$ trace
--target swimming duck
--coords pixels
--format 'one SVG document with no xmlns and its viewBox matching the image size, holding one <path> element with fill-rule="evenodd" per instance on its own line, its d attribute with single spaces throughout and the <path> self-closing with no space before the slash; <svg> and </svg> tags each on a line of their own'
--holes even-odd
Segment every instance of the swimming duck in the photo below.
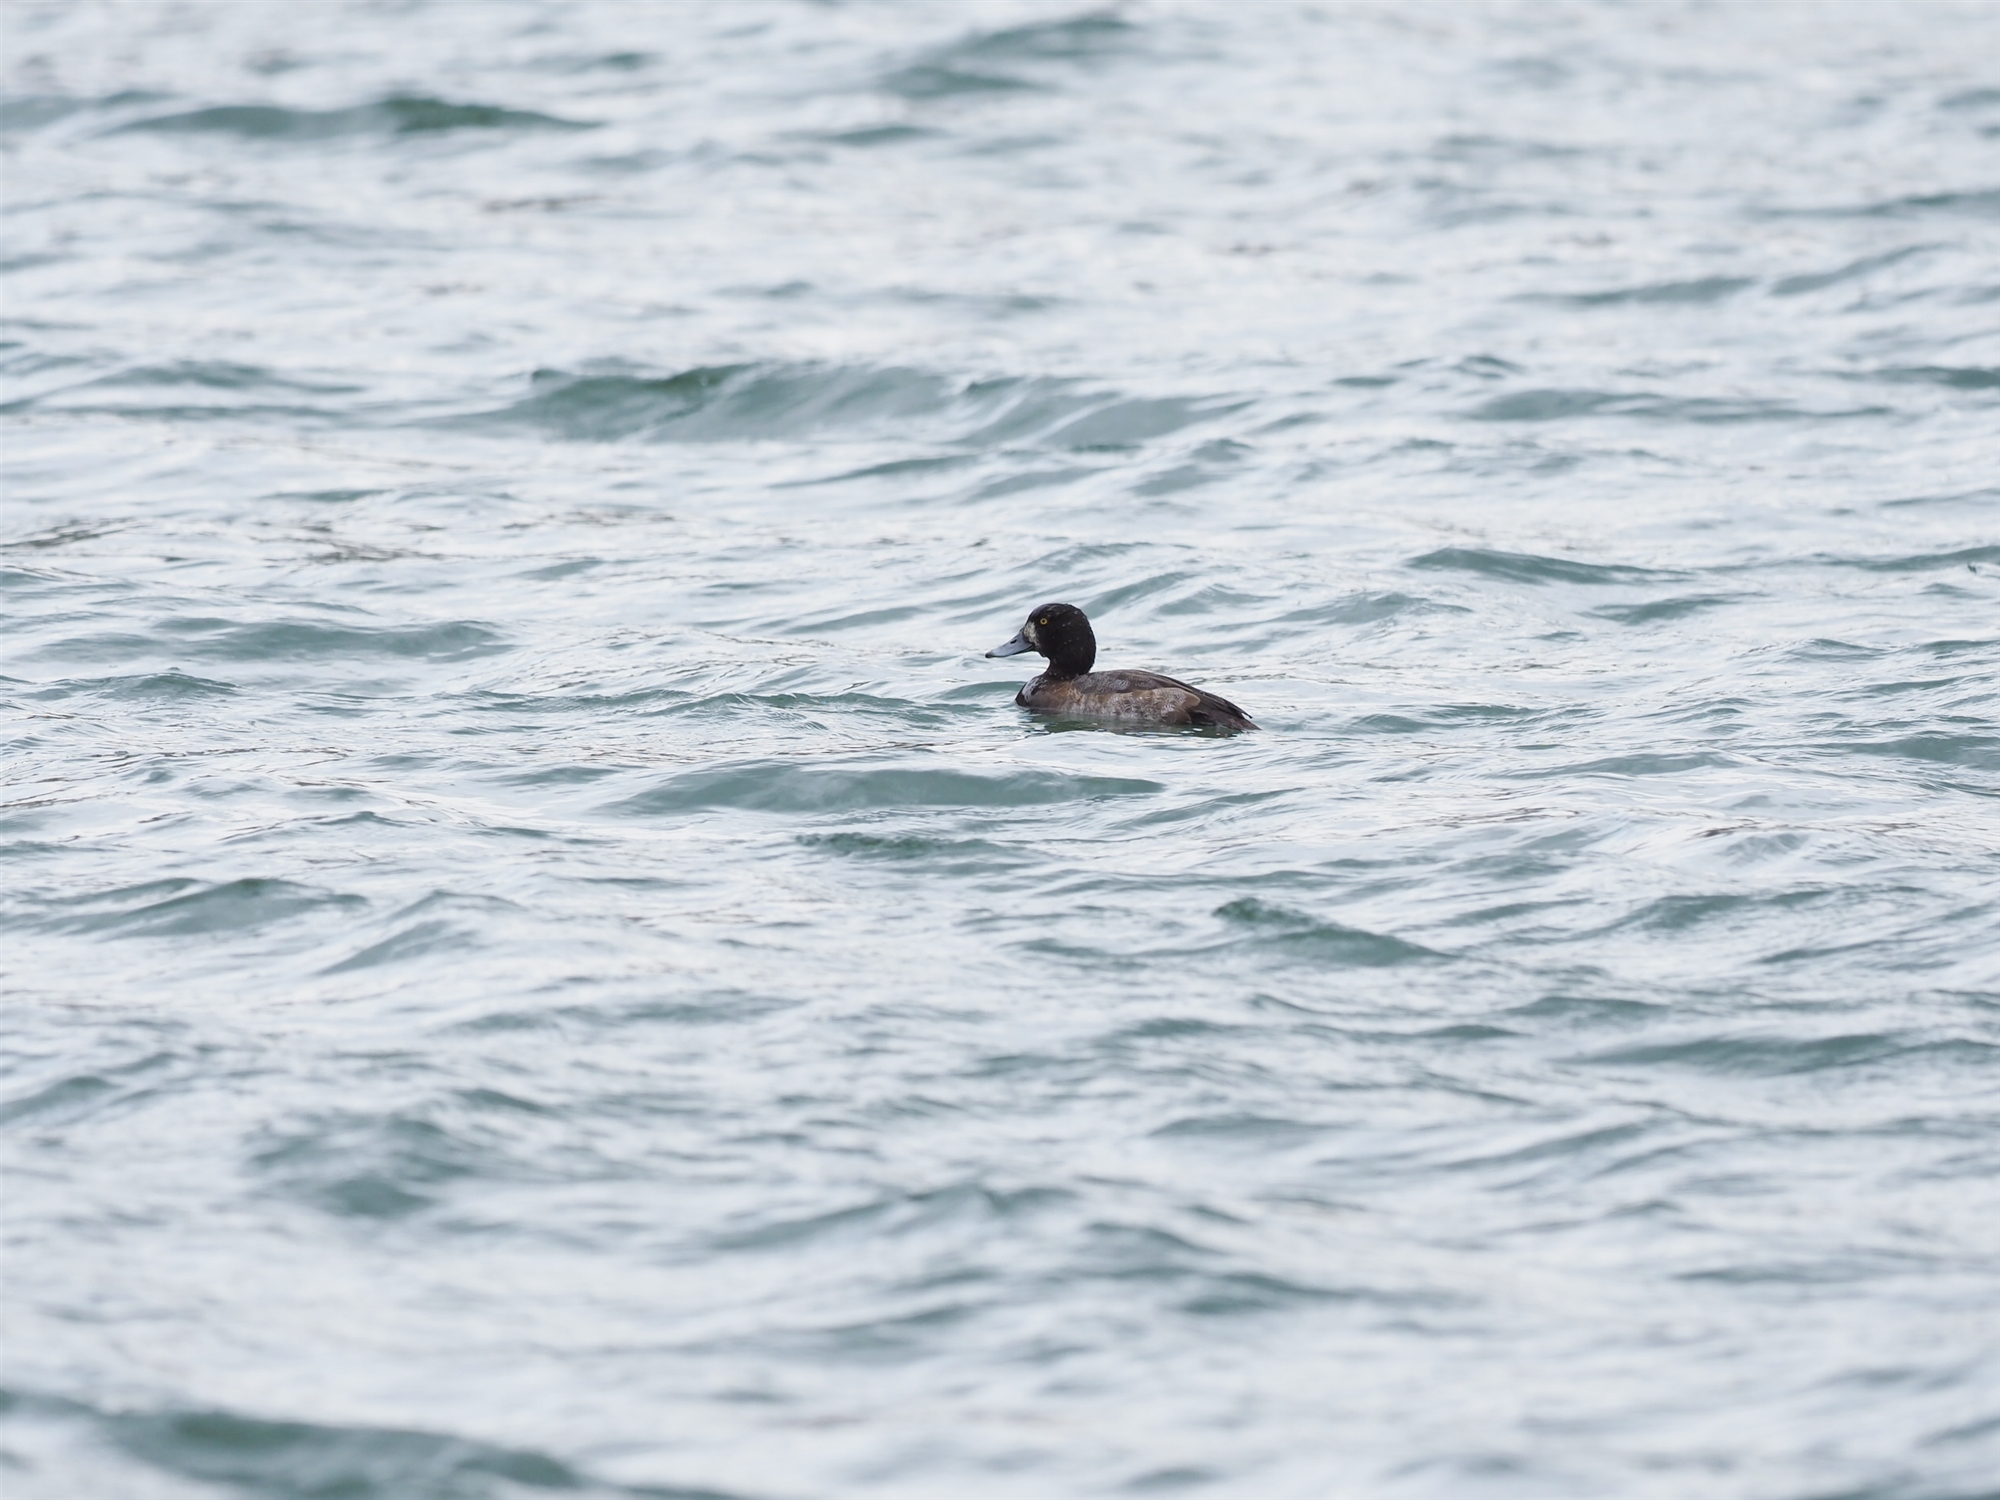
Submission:
<svg viewBox="0 0 2000 1500">
<path fill-rule="evenodd" d="M 985 654 L 991 659 L 1034 651 L 1049 659 L 1048 668 L 1018 691 L 1016 703 L 1032 711 L 1069 717 L 1085 717 L 1165 725 L 1193 725 L 1235 730 L 1258 728 L 1236 704 L 1170 677 L 1146 671 L 1091 672 L 1097 651 L 1094 633 L 1084 611 L 1070 604 L 1049 603 L 1032 610 L 1020 631 L 1009 641 Z"/>
</svg>

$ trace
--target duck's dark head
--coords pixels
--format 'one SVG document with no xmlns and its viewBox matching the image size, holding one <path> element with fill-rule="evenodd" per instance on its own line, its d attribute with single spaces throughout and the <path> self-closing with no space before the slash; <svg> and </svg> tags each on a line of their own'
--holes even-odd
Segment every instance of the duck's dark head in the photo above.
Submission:
<svg viewBox="0 0 2000 1500">
<path fill-rule="evenodd" d="M 1034 650 L 1050 661 L 1048 676 L 1061 679 L 1079 676 L 1089 672 L 1095 660 L 1096 648 L 1094 633 L 1084 612 L 1074 605 L 1050 602 L 1031 611 L 1025 624 L 1012 640 L 987 653 L 987 657 L 1004 657 Z"/>
</svg>

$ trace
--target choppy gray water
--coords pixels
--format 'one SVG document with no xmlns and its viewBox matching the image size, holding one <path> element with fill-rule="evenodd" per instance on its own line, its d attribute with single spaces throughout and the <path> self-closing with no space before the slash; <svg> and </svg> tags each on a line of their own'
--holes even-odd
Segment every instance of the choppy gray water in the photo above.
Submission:
<svg viewBox="0 0 2000 1500">
<path fill-rule="evenodd" d="M 2000 17 L 1994 5 L 1037 3 L 12 3 L 5 14 L 6 351 L 5 1452 L 10 1497 L 894 1496 L 1963 1497 L 2000 1495 Z M 1238 699 L 1265 727 L 1237 739 L 1040 726 L 1010 702 L 1031 665 L 980 656 L 1053 597 L 1091 610 L 1108 664 L 1171 670 Z"/>
</svg>

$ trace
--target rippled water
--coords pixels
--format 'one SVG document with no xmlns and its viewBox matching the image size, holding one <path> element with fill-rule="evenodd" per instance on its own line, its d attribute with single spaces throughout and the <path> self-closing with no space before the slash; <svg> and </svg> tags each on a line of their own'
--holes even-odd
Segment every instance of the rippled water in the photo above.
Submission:
<svg viewBox="0 0 2000 1500">
<path fill-rule="evenodd" d="M 1958 1498 L 2000 1493 L 2000 12 L 1989 4 L 1061 4 L 16 2 L 4 18 L 6 246 L 5 1389 L 10 1497 L 990 1496 Z M 1233 738 L 1037 724 L 1010 701 L 1033 666 L 981 656 L 1047 598 L 1089 609 L 1108 664 L 1173 671 L 1240 701 L 1264 730 Z"/>
</svg>

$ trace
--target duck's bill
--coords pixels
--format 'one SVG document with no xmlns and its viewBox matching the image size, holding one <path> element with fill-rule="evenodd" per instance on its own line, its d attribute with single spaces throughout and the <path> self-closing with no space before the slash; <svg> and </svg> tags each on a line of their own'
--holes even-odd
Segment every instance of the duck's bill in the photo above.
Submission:
<svg viewBox="0 0 2000 1500">
<path fill-rule="evenodd" d="M 1035 647 L 1027 640 L 1024 631 L 1018 633 L 1006 643 L 986 653 L 987 658 L 1002 658 L 1033 651 Z"/>
</svg>

